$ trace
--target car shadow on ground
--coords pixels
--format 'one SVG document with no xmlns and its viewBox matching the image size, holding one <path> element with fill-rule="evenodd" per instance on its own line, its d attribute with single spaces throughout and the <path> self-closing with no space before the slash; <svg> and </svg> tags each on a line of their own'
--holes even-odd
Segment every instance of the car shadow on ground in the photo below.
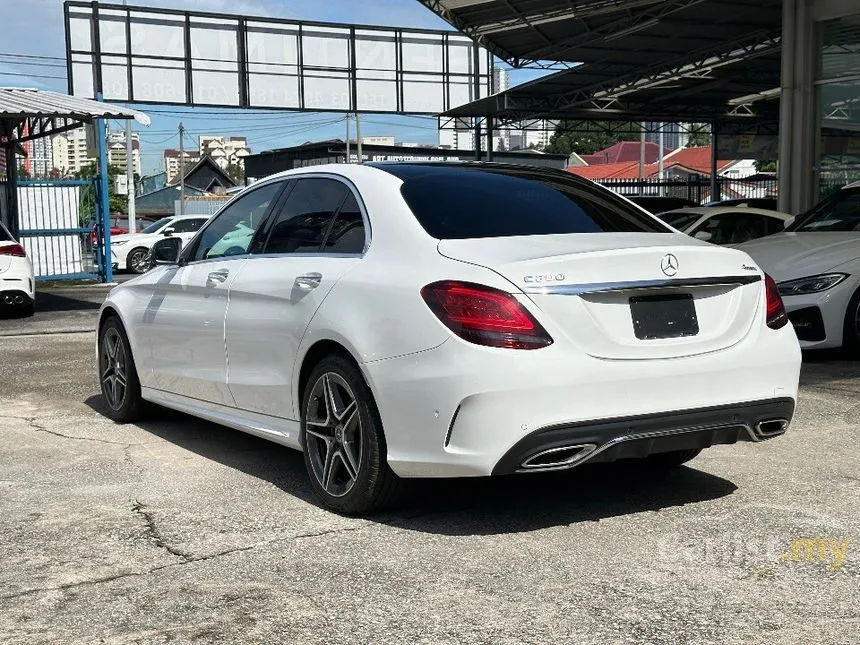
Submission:
<svg viewBox="0 0 860 645">
<path fill-rule="evenodd" d="M 524 532 L 667 508 L 716 499 L 732 494 L 738 488 L 730 481 L 696 469 L 694 460 L 691 466 L 660 473 L 639 467 L 633 462 L 587 466 L 566 472 L 484 478 L 407 480 L 403 495 L 393 509 L 368 518 L 376 522 L 414 531 L 448 535 L 486 535 Z M 309 503 L 318 505 L 308 481 L 302 455 L 298 452 L 246 434 L 173 411 L 156 408 L 149 419 L 136 425 L 164 440 L 211 460 L 268 482 Z M 100 414 L 105 410 L 100 396 L 92 396 L 85 403 Z"/>
<path fill-rule="evenodd" d="M 836 384 L 837 387 L 860 392 L 860 359 L 842 350 L 820 350 L 803 352 L 803 359 L 800 382 L 802 386 L 823 386 Z"/>
</svg>

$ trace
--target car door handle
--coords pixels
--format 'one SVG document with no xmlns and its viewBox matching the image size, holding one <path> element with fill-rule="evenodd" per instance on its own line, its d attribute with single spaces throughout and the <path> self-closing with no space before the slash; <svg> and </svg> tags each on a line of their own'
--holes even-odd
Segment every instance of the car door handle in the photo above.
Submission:
<svg viewBox="0 0 860 645">
<path fill-rule="evenodd" d="M 212 284 L 219 283 L 223 283 L 227 278 L 229 274 L 229 270 L 225 269 L 209 272 L 207 282 Z"/>
<path fill-rule="evenodd" d="M 311 290 L 319 286 L 322 276 L 320 273 L 314 272 L 302 275 L 296 278 L 294 284 L 296 288 L 303 290 Z"/>
</svg>

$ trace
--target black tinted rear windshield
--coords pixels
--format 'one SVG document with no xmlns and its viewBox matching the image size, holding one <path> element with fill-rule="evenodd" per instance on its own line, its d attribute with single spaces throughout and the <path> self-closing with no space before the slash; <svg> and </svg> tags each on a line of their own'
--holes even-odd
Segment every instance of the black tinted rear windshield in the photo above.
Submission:
<svg viewBox="0 0 860 645">
<path fill-rule="evenodd" d="M 603 232 L 671 232 L 660 222 L 635 208 L 621 198 L 589 182 L 560 172 L 498 164 L 380 164 L 376 166 L 404 180 L 401 192 L 406 202 L 426 232 L 437 239 L 456 239 Z"/>
</svg>

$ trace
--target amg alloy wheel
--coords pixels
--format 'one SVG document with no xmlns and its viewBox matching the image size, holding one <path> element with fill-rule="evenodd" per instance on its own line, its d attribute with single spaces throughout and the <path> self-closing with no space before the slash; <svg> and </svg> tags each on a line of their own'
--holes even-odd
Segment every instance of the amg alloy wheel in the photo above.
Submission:
<svg viewBox="0 0 860 645">
<path fill-rule="evenodd" d="M 385 506 L 393 496 L 399 480 L 389 468 L 386 459 L 387 452 L 380 419 L 373 397 L 358 368 L 345 357 L 335 355 L 324 358 L 312 372 L 302 400 L 302 440 L 306 466 L 315 492 L 326 506 L 339 512 L 350 514 L 373 512 Z"/>
<path fill-rule="evenodd" d="M 136 369 L 126 335 L 122 325 L 116 317 L 110 317 L 105 322 L 100 331 L 98 349 L 99 375 L 102 393 L 106 404 L 106 414 L 115 421 L 124 422 L 134 421 L 140 416 L 143 406 Z"/>
</svg>

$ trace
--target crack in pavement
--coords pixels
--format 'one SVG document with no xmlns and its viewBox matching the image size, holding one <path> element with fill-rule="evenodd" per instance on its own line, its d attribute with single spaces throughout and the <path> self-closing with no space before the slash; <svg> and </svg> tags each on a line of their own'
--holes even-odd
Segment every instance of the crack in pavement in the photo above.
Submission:
<svg viewBox="0 0 860 645">
<path fill-rule="evenodd" d="M 135 500 L 132 506 L 132 511 L 136 514 L 143 518 L 146 526 L 146 535 L 156 546 L 165 550 L 172 555 L 182 558 L 187 562 L 191 561 L 192 556 L 179 549 L 168 544 L 162 536 L 156 524 L 151 512 L 147 511 L 145 505 L 138 500 Z"/>
<path fill-rule="evenodd" d="M 40 422 L 38 417 L 9 415 L 0 415 L 1 419 L 14 419 L 24 421 L 36 432 L 43 432 L 57 437 L 75 440 L 86 441 L 129 447 L 144 445 L 148 443 L 158 443 L 156 442 L 125 442 L 108 440 L 91 437 L 83 437 L 64 434 L 47 428 L 44 424 Z"/>
</svg>

